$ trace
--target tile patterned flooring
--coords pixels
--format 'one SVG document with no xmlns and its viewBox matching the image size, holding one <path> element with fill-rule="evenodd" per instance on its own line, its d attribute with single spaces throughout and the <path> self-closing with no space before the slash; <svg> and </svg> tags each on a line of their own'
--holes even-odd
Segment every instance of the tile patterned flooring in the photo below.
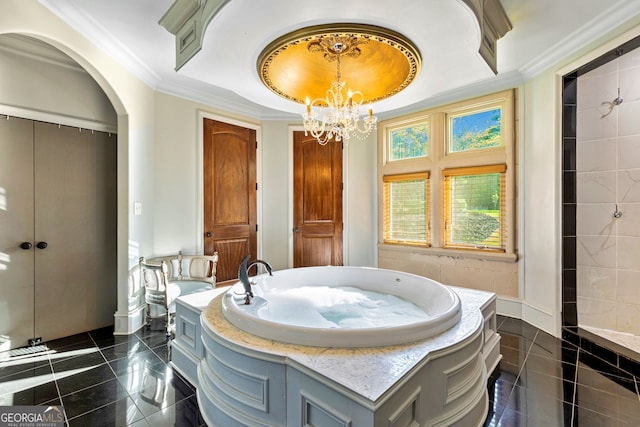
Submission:
<svg viewBox="0 0 640 427">
<path fill-rule="evenodd" d="M 565 340 L 558 339 L 520 320 L 499 316 L 498 329 L 501 336 L 501 351 L 503 358 L 499 366 L 490 377 L 488 384 L 490 410 L 485 426 L 604 427 L 640 426 L 640 409 L 639 378 L 620 370 Z"/>
<path fill-rule="evenodd" d="M 164 333 L 143 330 L 128 337 L 114 336 L 108 328 L 56 340 L 31 349 L 0 353 L 0 405 L 63 405 L 68 419 L 68 426 L 205 426 L 199 411 L 194 389 L 168 366 L 169 350 Z M 566 341 L 555 338 L 520 320 L 498 317 L 503 359 L 488 381 L 490 409 L 485 426 L 517 427 L 522 426 L 567 427 L 640 426 L 640 401 L 638 378 L 617 369 Z"/>
<path fill-rule="evenodd" d="M 13 351 L 13 358 L 0 352 L 0 405 L 63 405 L 70 427 L 125 426 L 145 427 L 152 426 L 205 426 L 199 412 L 194 388 L 179 376 L 167 363 L 169 359 L 169 349 L 164 332 L 142 330 L 130 336 L 114 336 L 111 327 L 52 341 L 37 347 L 41 351 L 30 354 L 20 355 Z"/>
</svg>

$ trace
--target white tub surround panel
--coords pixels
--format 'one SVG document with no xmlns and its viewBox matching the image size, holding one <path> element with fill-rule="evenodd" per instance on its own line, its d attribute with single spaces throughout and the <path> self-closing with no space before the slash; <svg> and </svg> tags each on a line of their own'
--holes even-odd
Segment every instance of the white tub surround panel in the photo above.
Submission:
<svg viewBox="0 0 640 427">
<path fill-rule="evenodd" d="M 454 288 L 462 302 L 462 319 L 449 330 L 426 340 L 403 345 L 355 348 L 335 348 L 300 346 L 261 338 L 247 333 L 230 324 L 222 313 L 221 296 L 215 298 L 202 314 L 202 338 L 205 354 L 199 365 L 197 382 L 199 403 L 208 424 L 232 426 L 284 425 L 379 426 L 420 425 L 424 426 L 443 425 L 476 426 L 482 423 L 489 407 L 486 391 L 487 367 L 492 370 L 499 361 L 499 336 L 495 330 L 495 294 L 468 289 Z"/>
<path fill-rule="evenodd" d="M 179 297 L 175 300 L 176 305 L 175 326 L 175 338 L 172 342 L 171 359 L 170 365 L 175 369 L 192 384 L 197 384 L 197 367 L 200 361 L 204 356 L 204 350 L 201 338 L 201 327 L 200 316 L 202 312 L 214 298 L 227 291 L 229 288 L 223 287 Z"/>
</svg>

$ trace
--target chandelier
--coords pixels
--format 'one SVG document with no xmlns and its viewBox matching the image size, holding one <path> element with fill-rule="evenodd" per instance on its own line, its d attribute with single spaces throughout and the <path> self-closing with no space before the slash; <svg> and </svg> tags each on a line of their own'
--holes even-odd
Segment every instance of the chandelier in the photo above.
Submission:
<svg viewBox="0 0 640 427">
<path fill-rule="evenodd" d="M 367 117 L 360 118 L 360 108 L 364 99 L 362 92 L 348 89 L 345 82 L 341 80 L 341 55 L 349 56 L 355 58 L 360 55 L 360 49 L 356 46 L 367 41 L 346 37 L 327 37 L 309 43 L 308 48 L 309 52 L 323 52 L 326 60 L 331 61 L 335 60 L 337 64 L 336 79 L 332 81 L 331 86 L 326 92 L 325 98 L 318 98 L 311 100 L 306 97 L 306 111 L 303 115 L 303 123 L 306 137 L 309 133 L 323 146 L 331 140 L 348 143 L 353 133 L 361 138 L 369 134 L 375 126 L 377 119 L 372 113 L 372 108 L 368 109 Z M 321 121 L 317 116 L 315 108 L 325 109 Z"/>
<path fill-rule="evenodd" d="M 301 106 L 306 103 L 306 113 L 300 106 L 305 133 L 324 145 L 331 141 L 346 142 L 354 138 L 362 139 L 377 127 L 377 119 L 373 115 L 370 105 L 395 95 L 407 87 L 418 74 L 421 68 L 421 58 L 419 50 L 410 40 L 401 34 L 386 28 L 367 24 L 351 23 L 329 23 L 296 29 L 270 42 L 259 55 L 256 65 L 257 71 L 264 85 L 276 94 Z M 357 60 L 358 67 L 352 67 L 349 61 Z M 363 91 L 350 91 L 347 82 L 353 87 Z"/>
</svg>

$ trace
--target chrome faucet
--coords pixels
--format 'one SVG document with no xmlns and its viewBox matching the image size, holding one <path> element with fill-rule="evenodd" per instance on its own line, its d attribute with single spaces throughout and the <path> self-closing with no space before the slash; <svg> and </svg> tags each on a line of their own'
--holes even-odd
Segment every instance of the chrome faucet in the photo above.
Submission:
<svg viewBox="0 0 640 427">
<path fill-rule="evenodd" d="M 254 295 L 251 288 L 251 283 L 249 279 L 248 272 L 254 265 L 261 264 L 266 268 L 270 276 L 273 276 L 272 271 L 272 267 L 268 262 L 261 260 L 255 260 L 249 263 L 250 255 L 246 255 L 239 266 L 238 275 L 239 280 L 242 282 L 245 292 L 245 299 L 244 301 L 245 305 L 251 304 L 251 299 Z"/>
</svg>

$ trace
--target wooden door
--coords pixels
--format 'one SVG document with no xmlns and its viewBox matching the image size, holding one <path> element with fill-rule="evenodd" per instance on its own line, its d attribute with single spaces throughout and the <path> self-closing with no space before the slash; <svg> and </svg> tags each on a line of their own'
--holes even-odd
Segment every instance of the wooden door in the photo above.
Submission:
<svg viewBox="0 0 640 427">
<path fill-rule="evenodd" d="M 329 265 L 343 265 L 342 162 L 342 143 L 330 143 L 323 146 L 310 136 L 305 136 L 303 131 L 295 131 L 294 136 L 294 234 L 294 267 Z"/>
<path fill-rule="evenodd" d="M 11 117 L 0 116 L 0 351 L 27 345 L 28 340 L 34 337 L 34 251 L 33 247 L 34 239 L 33 161 L 33 121 Z M 21 243 L 26 243 L 25 248 L 21 248 Z"/>
<path fill-rule="evenodd" d="M 114 313 L 117 307 L 116 241 L 117 227 L 116 175 L 117 139 L 115 135 L 47 123 L 35 122 L 33 132 L 35 144 L 34 159 L 35 193 L 35 335 L 46 341 L 112 325 Z M 40 242 L 46 242 L 46 248 L 37 247 Z"/>
<path fill-rule="evenodd" d="M 257 189 L 256 170 L 256 131 L 246 128 L 204 118 L 204 168 L 204 254 L 212 254 L 217 251 L 219 256 L 217 267 L 217 280 L 220 284 L 237 280 L 239 264 L 246 255 L 251 255 L 252 259 L 257 258 L 257 210 L 256 193 Z"/>
</svg>

